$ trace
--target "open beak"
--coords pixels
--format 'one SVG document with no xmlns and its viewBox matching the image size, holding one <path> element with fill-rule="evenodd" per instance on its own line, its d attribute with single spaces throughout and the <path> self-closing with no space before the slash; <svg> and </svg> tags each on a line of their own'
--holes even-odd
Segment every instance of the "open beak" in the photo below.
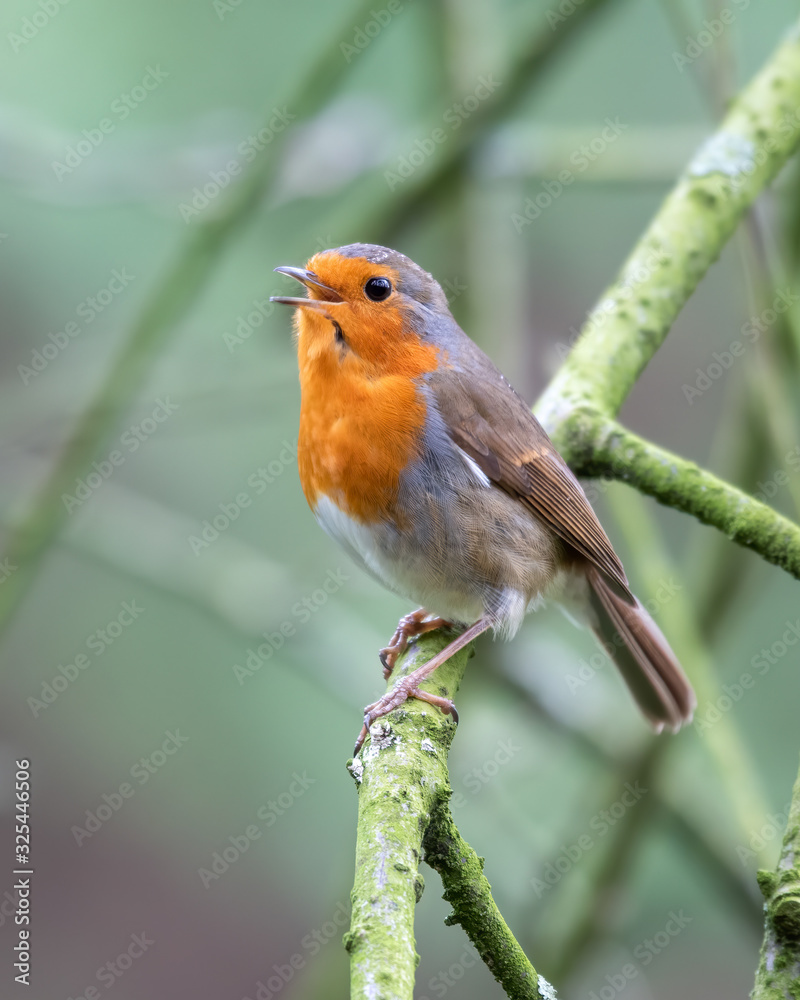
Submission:
<svg viewBox="0 0 800 1000">
<path fill-rule="evenodd" d="M 325 312 L 328 305 L 339 304 L 343 301 L 337 292 L 321 282 L 314 272 L 302 268 L 290 266 L 280 266 L 273 269 L 277 272 L 284 273 L 296 279 L 319 296 L 318 298 L 308 298 L 285 296 L 271 296 L 270 301 L 297 307 L 313 308 Z"/>
</svg>

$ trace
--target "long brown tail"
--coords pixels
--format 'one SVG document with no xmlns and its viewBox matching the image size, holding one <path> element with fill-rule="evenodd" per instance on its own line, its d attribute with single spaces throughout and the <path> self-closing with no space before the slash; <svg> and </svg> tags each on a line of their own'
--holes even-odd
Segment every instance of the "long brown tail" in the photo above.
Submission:
<svg viewBox="0 0 800 1000">
<path fill-rule="evenodd" d="M 612 656 L 641 710 L 658 732 L 665 726 L 676 732 L 683 723 L 691 720 L 696 703 L 693 689 L 659 628 L 638 601 L 632 604 L 616 591 L 593 565 L 586 566 L 591 605 L 597 620 L 593 624 L 594 631 L 605 647 L 613 650 Z"/>
</svg>

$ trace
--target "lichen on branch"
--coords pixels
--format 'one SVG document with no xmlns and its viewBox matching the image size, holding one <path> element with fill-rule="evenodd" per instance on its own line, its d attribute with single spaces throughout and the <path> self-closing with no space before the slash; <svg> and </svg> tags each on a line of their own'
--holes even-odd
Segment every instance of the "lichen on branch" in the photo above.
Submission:
<svg viewBox="0 0 800 1000">
<path fill-rule="evenodd" d="M 619 409 L 669 331 L 674 320 L 757 196 L 773 179 L 800 142 L 800 22 L 760 72 L 738 96 L 719 129 L 697 153 L 585 325 L 581 337 L 537 405 L 535 411 L 576 473 L 616 477 L 715 527 L 800 578 L 800 529 L 776 512 L 695 465 L 637 437 L 614 421 Z M 450 922 L 460 922 L 509 997 L 553 998 L 552 988 L 534 971 L 497 909 L 479 859 L 463 840 L 450 816 L 447 754 L 453 733 L 452 723 L 427 705 L 412 702 L 372 726 L 370 743 L 350 768 L 359 784 L 359 820 L 352 926 L 346 940 L 352 963 L 353 997 L 411 1000 L 416 960 L 413 931 L 414 906 L 422 887 L 418 867 L 422 851 L 442 876 L 446 897 L 454 907 Z M 767 899 L 767 935 L 755 997 L 800 996 L 798 945 L 800 941 L 800 882 L 797 859 L 800 848 L 800 778 L 778 874 L 762 876 L 761 885 Z M 465 651 L 438 669 L 432 680 L 437 693 L 453 698 L 466 665 Z M 440 633 L 423 636 L 397 669 L 405 671 L 440 651 Z M 781 994 L 774 990 L 780 973 Z"/>
<path fill-rule="evenodd" d="M 692 462 L 642 439 L 613 420 L 584 409 L 571 421 L 569 429 L 573 466 L 583 475 L 621 480 L 671 507 L 692 515 L 702 522 L 716 527 L 732 541 L 756 552 L 764 559 L 800 579 L 800 527 L 764 503 L 742 491 Z"/>
<path fill-rule="evenodd" d="M 575 346 L 537 404 L 537 414 L 559 444 L 562 423 L 571 410 L 586 403 L 615 417 L 637 380 L 669 332 L 673 322 L 756 198 L 771 182 L 800 143 L 800 21 L 753 80 L 738 95 L 719 128 L 701 147 L 633 250 L 615 282 L 606 290 L 590 315 Z"/>
<path fill-rule="evenodd" d="M 698 151 L 631 254 L 621 272 L 590 315 L 575 346 L 534 409 L 576 474 L 620 478 L 663 503 L 692 514 L 800 579 L 800 528 L 773 510 L 688 460 L 681 459 L 625 430 L 614 418 L 641 374 L 665 338 L 679 312 L 759 194 L 769 184 L 800 144 L 800 21 L 766 65 L 736 99 L 720 127 Z"/>
<path fill-rule="evenodd" d="M 423 856 L 442 874 L 446 898 L 455 907 L 451 922 L 461 922 L 485 962 L 510 997 L 522 1000 L 551 1000 L 555 995 L 547 983 L 539 977 L 497 909 L 479 859 L 457 832 L 449 811 L 450 790 L 447 756 L 456 727 L 451 718 L 424 702 L 411 699 L 399 710 L 373 724 L 366 747 L 347 765 L 358 786 L 359 799 L 355 878 L 352 896 L 351 927 L 344 940 L 351 959 L 351 995 L 354 1000 L 412 1000 L 417 959 L 414 935 L 414 909 L 425 885 L 418 866 Z M 422 688 L 451 699 L 456 696 L 472 647 L 465 648 L 441 666 Z M 440 651 L 453 637 L 439 631 L 423 636 L 398 663 L 389 686 Z"/>
</svg>

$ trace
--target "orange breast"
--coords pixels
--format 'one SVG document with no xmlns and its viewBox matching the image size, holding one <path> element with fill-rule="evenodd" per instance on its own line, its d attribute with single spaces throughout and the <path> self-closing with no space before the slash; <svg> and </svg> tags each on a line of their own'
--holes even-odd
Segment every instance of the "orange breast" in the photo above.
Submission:
<svg viewBox="0 0 800 1000">
<path fill-rule="evenodd" d="M 321 494 L 327 496 L 342 510 L 364 523 L 402 519 L 396 505 L 401 471 L 419 456 L 426 414 L 426 404 L 416 380 L 426 372 L 436 369 L 437 350 L 415 339 L 386 364 L 377 365 L 346 349 L 329 347 L 305 337 L 301 321 L 298 348 L 302 396 L 298 448 L 298 465 L 303 492 L 313 510 Z"/>
</svg>

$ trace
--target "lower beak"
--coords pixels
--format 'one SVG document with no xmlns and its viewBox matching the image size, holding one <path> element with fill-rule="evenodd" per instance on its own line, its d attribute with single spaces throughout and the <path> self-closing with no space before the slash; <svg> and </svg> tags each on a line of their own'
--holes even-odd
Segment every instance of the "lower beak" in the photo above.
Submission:
<svg viewBox="0 0 800 1000">
<path fill-rule="evenodd" d="M 311 271 L 301 268 L 289 266 L 275 267 L 276 272 L 284 273 L 296 279 L 319 296 L 318 298 L 305 298 L 285 296 L 272 296 L 270 301 L 293 306 L 312 308 L 325 311 L 328 305 L 339 304 L 343 301 L 337 292 L 320 281 L 318 277 Z"/>
</svg>

